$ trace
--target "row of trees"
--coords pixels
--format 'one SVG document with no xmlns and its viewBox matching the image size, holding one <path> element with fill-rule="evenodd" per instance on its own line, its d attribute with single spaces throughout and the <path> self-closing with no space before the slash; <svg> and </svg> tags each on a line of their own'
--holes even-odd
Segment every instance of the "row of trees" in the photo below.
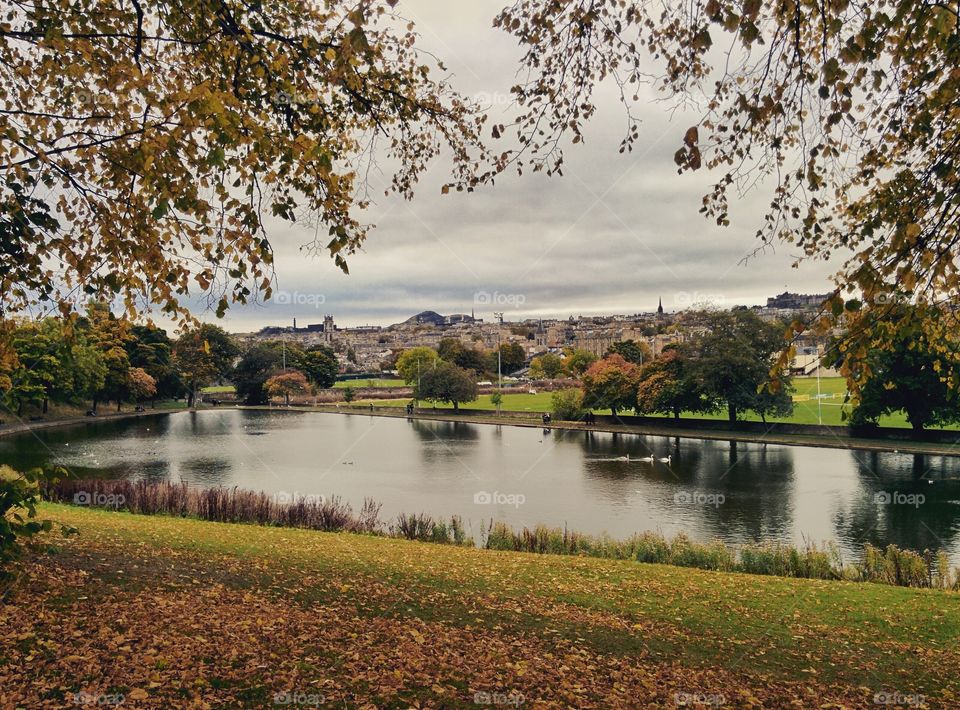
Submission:
<svg viewBox="0 0 960 710">
<path fill-rule="evenodd" d="M 119 410 L 122 403 L 185 397 L 192 408 L 201 388 L 218 382 L 231 381 L 246 404 L 265 404 L 269 397 L 303 394 L 315 387 L 330 387 L 335 382 L 339 369 L 335 354 L 324 346 L 304 348 L 297 344 L 278 342 L 257 343 L 243 351 L 231 334 L 212 324 L 203 324 L 172 340 L 165 330 L 152 325 L 136 324 L 114 315 L 106 304 L 90 303 L 84 314 L 67 319 L 51 317 L 40 320 L 11 320 L 3 325 L 0 370 L 0 395 L 7 410 L 23 416 L 25 407 L 35 407 L 45 414 L 50 403 L 75 405 L 88 402 L 94 413 L 101 402 L 115 401 Z"/>
<path fill-rule="evenodd" d="M 792 412 L 791 385 L 789 377 L 781 377 L 775 387 L 767 386 L 771 370 L 782 347 L 784 328 L 763 321 L 749 310 L 703 314 L 701 333 L 681 344 L 670 346 L 657 358 L 641 358 L 632 346 L 621 343 L 602 359 L 592 364 L 581 377 L 584 408 L 609 408 L 614 415 L 619 411 L 634 410 L 640 413 L 662 413 L 679 417 L 681 412 L 710 413 L 726 410 L 729 421 L 735 421 L 750 410 L 765 420 L 767 416 L 786 416 Z"/>
<path fill-rule="evenodd" d="M 100 402 L 115 401 L 119 410 L 121 403 L 187 397 L 192 406 L 197 389 L 228 376 L 239 349 L 229 334 L 214 325 L 203 325 L 174 340 L 162 329 L 152 325 L 135 324 L 114 315 L 105 303 L 90 303 L 83 314 L 64 319 L 52 317 L 36 320 L 14 320 L 5 322 L 0 333 L 3 357 L 0 363 L 0 396 L 6 409 L 22 416 L 26 406 L 35 406 L 44 415 L 51 403 L 64 404 L 88 403 L 95 413 Z"/>
</svg>

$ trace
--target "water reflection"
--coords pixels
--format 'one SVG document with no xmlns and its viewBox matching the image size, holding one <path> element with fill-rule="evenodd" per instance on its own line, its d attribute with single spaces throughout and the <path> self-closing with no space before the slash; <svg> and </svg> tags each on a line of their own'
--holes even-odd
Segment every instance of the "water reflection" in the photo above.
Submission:
<svg viewBox="0 0 960 710">
<path fill-rule="evenodd" d="M 860 485 L 859 495 L 846 502 L 836 513 L 834 523 L 837 537 L 851 547 L 866 542 L 880 547 L 890 544 L 922 550 L 950 548 L 960 532 L 960 459 L 940 456 L 908 455 L 880 452 L 850 452 Z"/>
<path fill-rule="evenodd" d="M 700 540 L 721 539 L 734 544 L 767 539 L 802 545 L 804 540 L 835 540 L 846 555 L 858 554 L 863 542 L 918 548 L 945 548 L 960 564 L 960 458 L 879 453 L 576 431 L 344 415 L 265 411 L 224 410 L 153 417 L 118 422 L 94 421 L 75 427 L 0 439 L 0 461 L 20 468 L 64 464 L 77 475 L 189 481 L 201 485 L 234 485 L 254 489 L 340 496 L 358 506 L 367 495 L 383 503 L 383 517 L 388 520 L 401 512 L 425 512 L 438 516 L 460 515 L 475 532 L 493 517 L 515 525 L 547 524 L 622 537 L 642 530 L 659 530 L 669 535 L 683 531 Z M 481 493 L 523 494 L 523 505 L 486 504 Z M 900 496 L 885 503 L 882 495 Z"/>
</svg>

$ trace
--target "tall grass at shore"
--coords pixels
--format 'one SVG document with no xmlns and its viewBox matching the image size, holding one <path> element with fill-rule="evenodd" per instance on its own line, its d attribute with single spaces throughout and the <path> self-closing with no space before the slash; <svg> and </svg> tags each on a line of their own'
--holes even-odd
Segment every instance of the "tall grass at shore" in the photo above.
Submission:
<svg viewBox="0 0 960 710">
<path fill-rule="evenodd" d="M 337 496 L 283 499 L 278 496 L 233 487 L 201 488 L 182 483 L 92 479 L 84 480 L 68 479 L 44 485 L 43 498 L 53 501 L 114 508 L 140 514 L 165 514 L 211 521 L 303 528 L 330 532 L 345 531 L 436 543 L 477 546 L 492 550 L 564 555 L 577 555 L 697 568 L 706 570 L 790 577 L 879 583 L 896 586 L 960 590 L 960 567 L 952 570 L 945 552 L 903 550 L 892 544 L 883 549 L 864 544 L 862 560 L 845 563 L 835 545 L 807 543 L 801 548 L 780 543 L 749 544 L 734 548 L 720 541 L 700 543 L 681 533 L 669 540 L 660 533 L 644 532 L 619 540 L 605 534 L 593 535 L 542 525 L 517 530 L 500 521 L 481 526 L 479 542 L 466 534 L 461 518 L 454 516 L 448 521 L 423 514 L 400 514 L 389 525 L 380 520 L 381 504 L 367 497 L 358 512 Z"/>
</svg>

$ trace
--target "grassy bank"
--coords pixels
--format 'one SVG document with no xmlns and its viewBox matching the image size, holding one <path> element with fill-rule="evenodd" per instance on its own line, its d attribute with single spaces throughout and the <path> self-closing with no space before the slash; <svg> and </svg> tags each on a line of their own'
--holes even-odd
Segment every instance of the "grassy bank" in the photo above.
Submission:
<svg viewBox="0 0 960 710">
<path fill-rule="evenodd" d="M 216 522 L 247 523 L 335 532 L 357 532 L 433 543 L 478 546 L 493 550 L 620 559 L 721 571 L 793 577 L 880 583 L 911 587 L 960 590 L 960 569 L 951 569 L 946 553 L 910 551 L 890 545 L 884 550 L 865 544 L 859 560 L 844 561 L 835 546 L 809 544 L 802 548 L 774 543 L 749 544 L 736 548 L 719 541 L 702 543 L 681 534 L 669 540 L 659 533 L 648 531 L 622 539 L 538 525 L 516 529 L 502 522 L 491 523 L 470 535 L 460 518 L 438 519 L 423 513 L 402 513 L 393 521 L 380 519 L 381 504 L 367 497 L 358 513 L 338 496 L 281 497 L 235 487 L 195 487 L 184 483 L 68 478 L 43 485 L 44 500 L 107 507 L 140 514 L 187 517 Z"/>
<path fill-rule="evenodd" d="M 842 426 L 848 423 L 842 419 L 843 404 L 846 388 L 845 379 L 838 377 L 821 379 L 819 386 L 815 377 L 794 378 L 794 412 L 790 417 L 768 418 L 769 422 L 800 424 L 817 424 L 821 422 L 825 425 Z M 552 392 L 538 392 L 534 395 L 528 392 L 504 393 L 501 408 L 505 411 L 540 413 L 550 411 L 552 406 Z M 899 413 L 880 417 L 879 426 L 905 428 L 909 427 L 904 414 Z M 490 400 L 490 395 L 480 395 L 477 400 L 464 405 L 468 408 L 493 411 L 497 408 Z M 716 420 L 727 420 L 726 411 L 710 414 L 684 413 L 681 418 Z M 361 403 L 372 403 L 378 406 L 406 406 L 407 399 L 364 399 Z M 742 417 L 747 421 L 762 421 L 759 416 L 748 413 Z M 438 403 L 437 409 L 453 408 L 452 406 Z M 594 410 L 598 414 L 609 414 L 609 410 Z M 818 400 L 817 392 L 824 397 Z M 953 430 L 959 427 L 946 427 Z"/>
<path fill-rule="evenodd" d="M 135 707 L 212 706 L 269 707 L 276 698 L 311 697 L 346 707 L 472 707 L 496 699 L 524 700 L 524 706 L 629 707 L 674 706 L 678 700 L 707 699 L 738 707 L 872 706 L 876 697 L 923 697 L 930 707 L 952 707 L 958 691 L 960 612 L 955 594 L 871 585 L 739 575 L 619 561 L 501 553 L 352 534 L 200 522 L 45 504 L 41 512 L 80 529 L 79 537 L 52 540 L 54 550 L 29 556 L 17 598 L 1 608 L 0 690 L 6 704 L 27 706 L 69 704 L 74 698 L 121 694 Z"/>
</svg>

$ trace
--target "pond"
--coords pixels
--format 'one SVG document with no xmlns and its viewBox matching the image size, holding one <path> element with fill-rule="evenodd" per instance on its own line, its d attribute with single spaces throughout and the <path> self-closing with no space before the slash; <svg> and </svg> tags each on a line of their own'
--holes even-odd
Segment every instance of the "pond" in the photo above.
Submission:
<svg viewBox="0 0 960 710">
<path fill-rule="evenodd" d="M 669 535 L 682 531 L 701 541 L 719 539 L 732 544 L 763 540 L 793 543 L 835 541 L 846 557 L 858 555 L 864 542 L 945 550 L 960 564 L 960 458 L 574 431 L 551 430 L 366 416 L 276 411 L 213 410 L 51 429 L 0 439 L 0 461 L 19 467 L 62 464 L 81 477 L 122 477 L 180 481 L 203 486 L 237 486 L 278 494 L 340 496 L 358 508 L 366 496 L 383 503 L 381 517 L 388 522 L 401 512 L 425 512 L 438 517 L 461 516 L 475 536 L 492 519 L 518 526 L 542 524 L 619 537 L 651 529 Z"/>
</svg>

